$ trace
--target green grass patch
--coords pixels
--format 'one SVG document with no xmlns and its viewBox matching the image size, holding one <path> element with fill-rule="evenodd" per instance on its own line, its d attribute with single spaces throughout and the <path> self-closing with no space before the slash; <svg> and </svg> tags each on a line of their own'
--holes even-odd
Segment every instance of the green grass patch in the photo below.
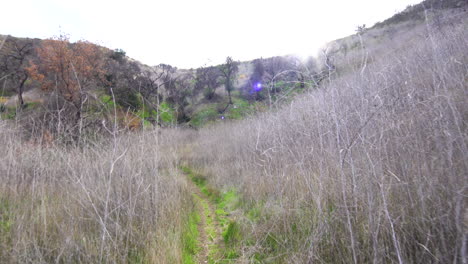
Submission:
<svg viewBox="0 0 468 264">
<path fill-rule="evenodd" d="M 10 107 L 4 106 L 2 110 L 4 111 L 0 111 L 0 117 L 1 119 L 5 119 L 14 120 L 16 118 L 17 114 L 16 107 Z"/>
<path fill-rule="evenodd" d="M 190 213 L 182 235 L 182 243 L 183 247 L 182 258 L 183 264 L 195 264 L 195 257 L 199 250 L 198 240 L 199 234 L 198 229 L 198 225 L 200 221 L 200 215 L 195 211 Z"/>
<path fill-rule="evenodd" d="M 184 166 L 179 167 L 199 188 L 206 186 L 206 179 L 204 176 L 197 174 L 190 169 L 191 168 Z"/>
<path fill-rule="evenodd" d="M 43 104 L 39 102 L 28 102 L 26 103 L 25 103 L 23 107 L 25 108 L 23 109 L 34 109 L 40 106 L 41 105 Z"/>
<path fill-rule="evenodd" d="M 236 96 L 233 95 L 232 100 L 232 105 L 228 105 L 228 98 L 222 98 L 216 102 L 213 102 L 206 104 L 199 105 L 191 116 L 190 124 L 195 127 L 202 127 L 208 124 L 225 120 L 237 120 L 242 119 L 256 112 L 259 107 L 260 102 L 254 102 L 252 103 L 242 98 L 240 95 Z"/>
<path fill-rule="evenodd" d="M 238 120 L 243 118 L 248 115 L 253 113 L 254 111 L 254 105 L 243 99 L 239 98 L 233 98 L 233 104 L 232 106 L 228 108 L 228 110 L 225 115 L 226 118 L 231 119 Z"/>
<path fill-rule="evenodd" d="M 219 198 L 216 202 L 217 204 L 216 215 L 219 222 L 223 230 L 224 233 L 228 227 L 229 228 L 230 221 L 228 217 L 230 212 L 236 209 L 240 206 L 240 199 L 239 195 L 235 189 L 231 189 L 226 192 L 222 193 Z"/>
<path fill-rule="evenodd" d="M 193 173 L 192 172 L 190 168 L 186 166 L 180 166 L 179 168 L 181 169 L 183 173 L 188 174 L 190 176 L 189 174 Z"/>
<path fill-rule="evenodd" d="M 217 108 L 216 104 L 209 104 L 194 113 L 191 119 L 190 123 L 194 126 L 196 127 L 200 127 L 206 124 L 214 121 L 218 119 L 220 115 L 217 109 Z"/>
<path fill-rule="evenodd" d="M 99 96 L 99 100 L 107 107 L 105 108 L 112 109 L 115 107 L 115 102 L 113 100 L 112 96 L 104 94 L 104 95 Z"/>
<path fill-rule="evenodd" d="M 228 244 L 232 244 L 240 241 L 242 237 L 241 235 L 240 228 L 239 224 L 234 221 L 230 221 L 230 222 L 227 228 L 223 233 L 223 238 L 225 243 Z"/>
<path fill-rule="evenodd" d="M 135 113 L 143 122 L 143 126 L 146 127 L 151 127 L 151 122 L 148 121 L 149 119 L 156 120 L 157 114 L 155 110 L 151 110 L 144 108 L 139 110 Z"/>
<path fill-rule="evenodd" d="M 206 178 L 202 177 L 204 176 L 196 175 L 192 175 L 191 180 L 192 178 L 192 180 L 198 187 L 202 188 L 206 188 Z"/>
<path fill-rule="evenodd" d="M 233 188 L 223 193 L 220 200 L 218 202 L 220 208 L 224 208 L 224 209 L 228 208 L 231 210 L 232 210 L 238 207 L 240 199 L 239 195 L 235 189 Z"/>
<path fill-rule="evenodd" d="M 12 228 L 14 221 L 12 213 L 12 207 L 10 203 L 7 199 L 0 198 L 0 260 L 2 259 L 2 255 L 6 254 L 8 250 L 12 249 Z"/>
<path fill-rule="evenodd" d="M 174 108 L 173 108 L 166 102 L 164 102 L 159 105 L 160 117 L 160 119 L 162 123 L 171 124 L 175 122 L 176 122 L 176 116 Z"/>
<path fill-rule="evenodd" d="M 206 177 L 203 176 L 192 171 L 190 168 L 181 166 L 181 170 L 197 185 L 195 186 L 199 187 L 201 192 L 207 196 L 211 200 L 216 203 L 219 199 L 220 195 L 219 191 L 207 184 L 207 182 Z"/>
<path fill-rule="evenodd" d="M 10 205 L 8 201 L 6 200 L 1 199 L 0 202 L 0 236 L 3 237 L 3 235 L 9 233 L 12 225 Z"/>
</svg>

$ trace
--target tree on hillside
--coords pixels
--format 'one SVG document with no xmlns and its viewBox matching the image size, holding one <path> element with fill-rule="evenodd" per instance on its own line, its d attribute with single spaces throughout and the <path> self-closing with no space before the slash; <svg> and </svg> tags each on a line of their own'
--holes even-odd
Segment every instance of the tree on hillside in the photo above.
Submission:
<svg viewBox="0 0 468 264">
<path fill-rule="evenodd" d="M 120 49 L 114 49 L 116 50 L 112 51 L 109 57 L 114 60 L 120 62 L 124 61 L 126 56 L 126 52 L 124 50 Z"/>
<path fill-rule="evenodd" d="M 184 74 L 176 76 L 175 75 L 167 76 L 165 79 L 164 85 L 166 92 L 165 101 L 174 106 L 176 113 L 176 117 L 179 122 L 183 122 L 189 120 L 185 110 L 189 103 L 188 99 L 193 89 L 191 81 L 194 77 L 190 74 Z"/>
<path fill-rule="evenodd" d="M 293 79 L 295 75 L 295 73 L 290 72 L 296 69 L 295 65 L 288 58 L 279 56 L 277 57 L 270 58 L 264 61 L 264 65 L 265 77 L 267 81 L 271 87 L 270 89 L 272 93 L 279 92 L 280 88 L 276 87 L 275 82 L 277 81 Z"/>
<path fill-rule="evenodd" d="M 233 104 L 232 103 L 231 93 L 234 88 L 233 83 L 235 79 L 236 75 L 238 71 L 238 67 L 239 63 L 235 61 L 230 57 L 227 57 L 226 60 L 225 64 L 224 64 L 218 67 L 224 79 L 225 84 L 225 88 L 228 93 L 229 100 L 229 104 Z"/>
<path fill-rule="evenodd" d="M 148 108 L 156 113 L 156 118 L 151 117 L 148 121 L 161 125 L 160 120 L 161 105 L 161 101 L 164 100 L 162 88 L 170 89 L 168 90 L 169 97 L 173 94 L 172 85 L 175 81 L 173 75 L 175 69 L 167 65 L 161 67 L 154 67 L 149 70 L 143 71 L 137 79 L 139 83 L 139 91 L 145 104 Z"/>
<path fill-rule="evenodd" d="M 113 94 L 117 104 L 127 109 L 133 110 L 139 108 L 139 101 L 138 94 L 140 90 L 140 82 L 137 78 L 141 73 L 140 67 L 134 62 L 125 59 L 125 52 L 121 50 L 111 51 L 105 66 L 106 71 L 105 75 L 106 81 L 103 86 L 107 88 L 108 96 Z"/>
<path fill-rule="evenodd" d="M 316 80 L 318 72 L 317 62 L 314 57 L 311 56 L 309 57 L 303 61 L 297 58 L 295 68 L 296 72 L 297 80 L 299 84 L 300 88 L 306 88 L 306 84 L 310 85 L 315 86 L 317 85 Z"/>
<path fill-rule="evenodd" d="M 216 88 L 220 85 L 220 78 L 221 76 L 219 70 L 218 70 L 214 67 L 201 67 L 196 70 L 196 77 L 195 90 L 198 91 L 203 91 L 204 96 L 209 100 L 213 99 L 213 96 L 214 98 L 216 92 Z"/>
<path fill-rule="evenodd" d="M 177 68 L 173 67 L 170 65 L 165 64 L 161 64 L 157 66 L 156 67 L 156 72 L 158 72 L 162 73 L 160 80 L 160 84 L 163 89 L 161 92 L 163 96 L 163 100 L 167 100 L 172 101 L 176 96 L 174 95 L 178 92 L 176 92 L 176 81 L 178 77 L 176 76 Z"/>
<path fill-rule="evenodd" d="M 113 51 L 109 54 L 106 66 L 107 71 L 106 75 L 107 83 L 106 87 L 109 89 L 109 95 L 111 87 L 115 97 L 116 103 L 120 106 L 133 111 L 145 110 L 145 120 L 155 124 L 160 125 L 160 107 L 163 100 L 167 98 L 170 100 L 177 97 L 172 89 L 175 85 L 175 78 L 176 68 L 166 64 L 161 64 L 157 66 L 149 68 L 142 68 L 135 62 L 125 59 L 125 51 L 117 49 Z"/>
<path fill-rule="evenodd" d="M 285 82 L 297 81 L 297 68 L 295 62 L 291 60 L 291 58 L 279 56 L 263 60 L 264 70 L 264 74 L 265 84 L 268 96 L 270 107 L 275 101 L 274 94 L 280 93 L 284 87 Z"/>
<path fill-rule="evenodd" d="M 157 111 L 157 104 L 159 104 L 160 93 L 160 89 L 164 84 L 165 72 L 159 72 L 153 68 L 149 70 L 142 72 L 138 78 L 135 79 L 139 82 L 139 91 L 145 101 L 149 104 Z"/>
<path fill-rule="evenodd" d="M 105 75 L 103 53 L 97 45 L 86 41 L 80 41 L 71 45 L 67 36 L 62 35 L 57 38 L 44 40 L 41 45 L 37 50 L 38 57 L 38 61 L 29 67 L 28 71 L 32 78 L 40 83 L 43 90 L 56 92 L 59 97 L 63 99 L 66 105 L 71 105 L 73 109 L 74 115 L 70 117 L 77 128 L 79 133 L 81 133 L 81 127 L 77 127 L 81 120 L 84 105 L 87 100 L 87 91 L 101 84 L 105 81 Z"/>
<path fill-rule="evenodd" d="M 10 80 L 15 88 L 17 93 L 18 98 L 18 102 L 21 108 L 25 107 L 24 106 L 23 94 L 26 81 L 29 79 L 29 74 L 27 70 L 29 56 L 33 53 L 33 46 L 31 41 L 21 41 L 10 38 L 5 41 L 4 45 L 0 51 L 0 71 L 6 75 L 4 80 Z"/>
</svg>

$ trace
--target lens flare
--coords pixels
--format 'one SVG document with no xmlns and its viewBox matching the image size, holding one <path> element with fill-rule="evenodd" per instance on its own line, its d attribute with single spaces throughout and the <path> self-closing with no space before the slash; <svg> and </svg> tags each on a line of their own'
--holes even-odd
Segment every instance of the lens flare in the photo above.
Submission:
<svg viewBox="0 0 468 264">
<path fill-rule="evenodd" d="M 262 84 L 259 82 L 254 85 L 254 89 L 257 93 L 258 92 L 262 89 Z"/>
</svg>

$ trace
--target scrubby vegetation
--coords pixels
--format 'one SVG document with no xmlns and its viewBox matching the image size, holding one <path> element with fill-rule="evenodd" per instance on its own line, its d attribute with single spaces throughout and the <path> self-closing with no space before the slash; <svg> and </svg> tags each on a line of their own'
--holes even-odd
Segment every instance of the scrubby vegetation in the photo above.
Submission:
<svg viewBox="0 0 468 264">
<path fill-rule="evenodd" d="M 155 132 L 126 134 L 79 148 L 49 145 L 46 138 L 41 142 L 26 142 L 17 137 L 18 131 L 1 122 L 0 127 L 1 156 L 0 163 L 0 263 L 35 263 L 40 262 L 83 263 L 181 263 L 183 231 L 191 211 L 190 195 L 179 178 L 175 176 L 176 163 L 172 148 L 178 144 L 168 131 L 159 135 Z"/>
<path fill-rule="evenodd" d="M 467 258 L 467 121 L 468 41 L 465 5 L 455 1 L 442 2 L 427 0 L 371 28 L 359 27 L 355 35 L 329 43 L 319 57 L 303 61 L 291 56 L 258 59 L 250 62 L 238 62 L 229 57 L 224 65 L 185 70 L 166 65 L 150 67 L 129 59 L 123 50 L 111 50 L 86 42 L 70 43 L 66 37 L 44 41 L 9 38 L 0 53 L 0 75 L 3 87 L 0 96 L 0 263 L 411 263 L 465 263 Z"/>
<path fill-rule="evenodd" d="M 436 25 L 432 19 L 411 33 L 413 41 L 403 46 L 373 46 L 372 50 L 360 49 L 348 54 L 348 58 L 364 58 L 368 54 L 368 61 L 348 66 L 353 68 L 332 78 L 323 86 L 293 101 L 276 112 L 270 112 L 239 122 L 220 125 L 200 130 L 192 154 L 185 157 L 189 165 L 204 172 L 209 183 L 220 189 L 238 188 L 242 199 L 242 243 L 245 260 L 274 263 L 461 263 L 466 257 L 466 184 L 467 136 L 466 119 L 468 112 L 466 105 L 467 73 L 467 42 L 466 21 L 440 16 L 442 23 Z M 345 61 L 335 61 L 335 65 L 348 65 Z"/>
</svg>

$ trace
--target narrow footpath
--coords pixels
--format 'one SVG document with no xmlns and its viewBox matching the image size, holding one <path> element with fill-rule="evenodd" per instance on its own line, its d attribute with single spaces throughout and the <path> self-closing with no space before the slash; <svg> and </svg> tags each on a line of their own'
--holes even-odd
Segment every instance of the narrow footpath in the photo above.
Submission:
<svg viewBox="0 0 468 264">
<path fill-rule="evenodd" d="M 193 175 L 185 172 L 183 173 L 189 177 L 188 181 L 192 195 L 196 204 L 196 209 L 200 218 L 198 225 L 198 230 L 199 234 L 198 239 L 198 248 L 197 253 L 194 259 L 198 263 L 202 264 L 209 263 L 218 263 L 221 261 L 220 256 L 220 252 L 224 245 L 223 243 L 222 228 L 220 221 L 223 216 L 217 215 L 216 212 L 216 206 L 213 202 L 202 190 L 199 184 L 193 180 Z"/>
</svg>

